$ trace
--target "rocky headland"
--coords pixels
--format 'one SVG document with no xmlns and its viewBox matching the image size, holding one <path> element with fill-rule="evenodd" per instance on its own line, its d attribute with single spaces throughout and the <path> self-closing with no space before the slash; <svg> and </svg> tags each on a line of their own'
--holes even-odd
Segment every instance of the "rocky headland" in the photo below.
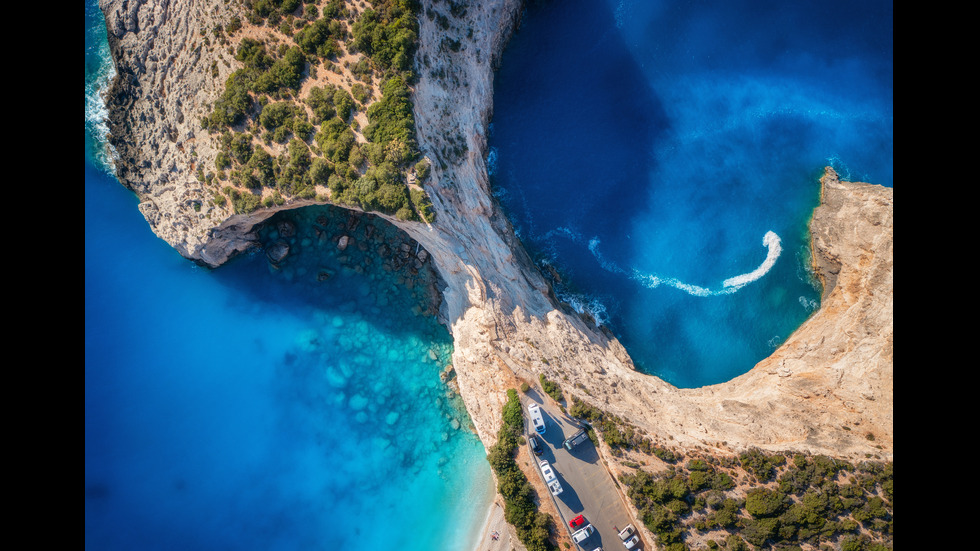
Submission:
<svg viewBox="0 0 980 551">
<path fill-rule="evenodd" d="M 443 284 L 440 316 L 453 335 L 455 380 L 479 436 L 488 448 L 495 441 L 506 389 L 537 381 L 540 373 L 561 384 L 566 393 L 628 420 L 661 444 L 728 454 L 753 447 L 775 451 L 798 451 L 858 459 L 893 459 L 892 188 L 841 181 L 829 167 L 821 180 L 821 201 L 811 220 L 814 269 L 825 285 L 821 307 L 782 346 L 744 375 L 725 383 L 697 389 L 681 389 L 635 370 L 627 353 L 614 338 L 555 299 L 550 287 L 529 258 L 490 193 L 485 159 L 487 126 L 491 118 L 493 72 L 509 36 L 519 22 L 522 0 L 474 2 L 445 29 L 437 18 L 420 17 L 419 76 L 413 96 L 419 148 L 432 162 L 431 182 L 427 187 L 436 215 L 434 223 L 408 222 L 378 214 L 420 243 Z M 225 24 L 239 4 L 204 0 L 100 0 L 118 73 L 109 95 L 111 145 L 115 149 L 117 178 L 140 197 L 139 208 L 154 232 L 187 258 L 213 268 L 258 243 L 256 227 L 278 211 L 312 204 L 314 200 L 288 200 L 282 205 L 237 215 L 228 207 L 211 205 L 206 187 L 194 175 L 199 164 L 213 166 L 218 147 L 199 122 L 237 62 L 220 48 L 207 48 L 202 39 L 214 25 Z M 460 48 L 439 47 L 445 37 L 459 42 Z M 463 140 L 463 155 L 447 155 L 449 150 Z M 423 1 L 423 9 L 438 11 L 446 7 Z"/>
</svg>

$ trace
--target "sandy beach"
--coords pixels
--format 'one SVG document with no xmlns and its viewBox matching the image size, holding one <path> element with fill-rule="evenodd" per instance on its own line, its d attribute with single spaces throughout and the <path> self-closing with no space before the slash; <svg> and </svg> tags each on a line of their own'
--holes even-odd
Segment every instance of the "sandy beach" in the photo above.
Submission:
<svg viewBox="0 0 980 551">
<path fill-rule="evenodd" d="M 526 551 L 526 549 L 518 539 L 504 519 L 503 501 L 498 493 L 488 511 L 480 537 L 474 551 Z M 495 541 L 492 536 L 495 533 L 500 535 Z"/>
</svg>

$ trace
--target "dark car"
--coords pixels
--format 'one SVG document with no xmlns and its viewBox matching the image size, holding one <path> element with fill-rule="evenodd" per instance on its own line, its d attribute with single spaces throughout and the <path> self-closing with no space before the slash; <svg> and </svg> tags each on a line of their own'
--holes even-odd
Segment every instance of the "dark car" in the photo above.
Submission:
<svg viewBox="0 0 980 551">
<path fill-rule="evenodd" d="M 529 444 L 532 450 L 535 455 L 540 455 L 543 453 L 543 449 L 539 440 L 539 437 L 535 434 L 531 434 L 529 437 Z"/>
<path fill-rule="evenodd" d="M 572 528 L 578 528 L 584 524 L 585 520 L 583 515 L 578 515 L 569 522 L 569 526 Z"/>
</svg>

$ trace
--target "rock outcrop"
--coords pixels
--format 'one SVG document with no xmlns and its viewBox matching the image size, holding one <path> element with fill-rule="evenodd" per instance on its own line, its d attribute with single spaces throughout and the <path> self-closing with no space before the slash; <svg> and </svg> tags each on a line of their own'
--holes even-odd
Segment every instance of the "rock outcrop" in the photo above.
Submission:
<svg viewBox="0 0 980 551">
<path fill-rule="evenodd" d="M 434 162 L 428 189 L 436 215 L 434 224 L 403 222 L 383 216 L 422 244 L 445 283 L 441 315 L 454 337 L 454 377 L 480 438 L 488 446 L 494 443 L 506 390 L 523 380 L 533 383 L 541 373 L 562 384 L 567 392 L 631 421 L 655 439 L 675 446 L 736 450 L 754 446 L 772 450 L 798 450 L 861 458 L 867 453 L 892 458 L 892 189 L 840 181 L 830 169 L 823 179 L 822 201 L 812 220 L 814 259 L 826 289 L 821 308 L 775 352 L 746 374 L 727 383 L 698 389 L 678 389 L 657 378 L 637 372 L 621 344 L 580 316 L 559 306 L 490 194 L 485 159 L 487 126 L 491 117 L 493 69 L 523 9 L 521 0 L 472 2 L 461 19 L 450 18 L 450 29 L 443 29 L 434 18 L 420 17 L 419 81 L 413 96 L 420 149 Z M 187 258 L 215 267 L 256 241 L 251 228 L 275 212 L 265 208 L 245 217 L 207 204 L 204 188 L 195 177 L 197 163 L 212 163 L 217 149 L 196 122 L 236 64 L 218 62 L 222 49 L 205 46 L 200 32 L 225 21 L 237 4 L 212 1 L 102 0 L 118 74 L 110 100 L 112 143 L 118 154 L 117 177 L 141 197 L 140 209 L 155 232 Z M 459 41 L 459 49 L 439 47 L 444 38 Z M 424 2 L 424 8 L 439 12 L 446 6 Z M 304 203 L 289 203 L 275 209 L 294 208 Z M 209 73 L 216 62 L 219 76 Z"/>
</svg>

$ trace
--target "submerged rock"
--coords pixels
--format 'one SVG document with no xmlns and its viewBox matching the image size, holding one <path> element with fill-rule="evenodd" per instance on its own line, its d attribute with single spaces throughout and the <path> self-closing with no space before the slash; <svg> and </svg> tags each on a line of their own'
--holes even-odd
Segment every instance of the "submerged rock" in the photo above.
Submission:
<svg viewBox="0 0 980 551">
<path fill-rule="evenodd" d="M 287 242 L 279 240 L 272 243 L 266 247 L 266 254 L 270 261 L 274 263 L 279 263 L 288 255 L 290 248 Z"/>
<path fill-rule="evenodd" d="M 342 235 L 338 241 L 338 250 L 344 251 L 348 246 L 350 242 L 350 237 L 346 235 Z"/>
<path fill-rule="evenodd" d="M 286 220 L 282 220 L 278 222 L 277 227 L 279 234 L 282 238 L 287 238 L 295 236 L 296 229 L 295 225 L 290 221 Z"/>
</svg>

